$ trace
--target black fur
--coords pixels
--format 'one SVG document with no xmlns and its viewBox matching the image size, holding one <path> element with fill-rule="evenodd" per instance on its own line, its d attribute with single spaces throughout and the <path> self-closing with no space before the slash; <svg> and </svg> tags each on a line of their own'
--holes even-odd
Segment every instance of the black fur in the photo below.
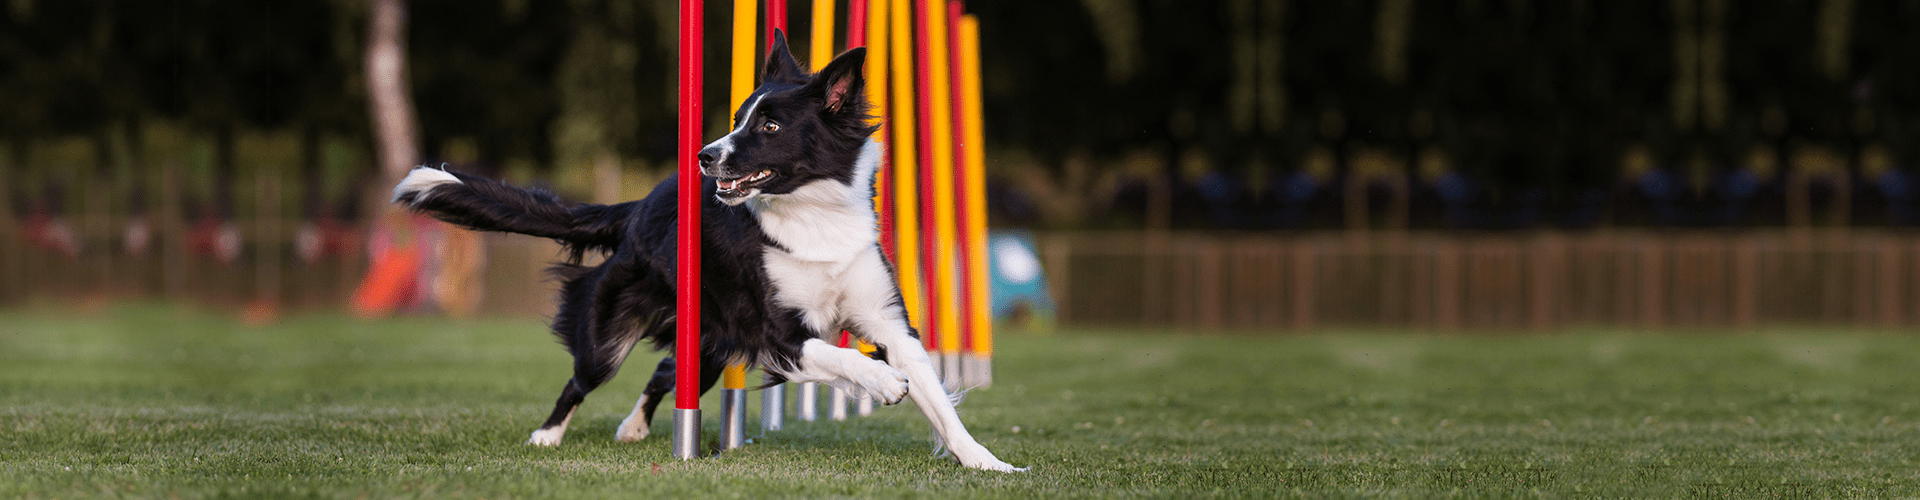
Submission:
<svg viewBox="0 0 1920 500">
<path fill-rule="evenodd" d="M 720 201 L 715 178 L 735 179 L 763 168 L 778 173 L 757 187 L 774 195 L 822 178 L 851 183 L 860 149 L 877 127 L 870 124 L 860 71 L 865 52 L 858 48 L 839 57 L 815 76 L 804 73 L 786 52 L 784 35 L 777 37 L 763 85 L 754 94 L 762 104 L 750 127 L 774 119 L 784 127 L 777 133 L 739 136 L 732 165 L 751 167 L 709 173 L 702 183 L 701 392 L 711 389 L 727 359 L 769 364 L 778 370 L 796 367 L 802 343 L 819 335 L 801 324 L 798 311 L 776 304 L 770 278 L 764 274 L 763 255 L 767 247 L 778 246 L 763 231 L 749 208 Z M 519 233 L 554 239 L 571 251 L 568 259 L 551 270 L 562 283 L 559 308 L 551 329 L 575 359 L 573 372 L 543 429 L 562 424 L 587 395 L 616 374 L 634 345 L 644 340 L 659 350 L 674 344 L 678 176 L 667 178 L 642 200 L 610 205 L 567 204 L 548 191 L 511 186 L 491 180 L 453 172 L 460 182 L 435 184 L 425 190 L 401 192 L 394 201 L 444 221 L 477 230 Z M 673 387 L 674 357 L 663 359 L 645 390 L 644 419 L 650 424 L 654 408 Z M 606 257 L 597 265 L 581 264 L 589 251 Z M 776 374 L 767 383 L 783 382 Z"/>
</svg>

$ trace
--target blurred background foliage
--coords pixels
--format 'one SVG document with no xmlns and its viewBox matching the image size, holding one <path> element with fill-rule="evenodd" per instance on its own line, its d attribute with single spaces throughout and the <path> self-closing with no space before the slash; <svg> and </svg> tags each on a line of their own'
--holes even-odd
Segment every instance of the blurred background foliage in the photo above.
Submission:
<svg viewBox="0 0 1920 500">
<path fill-rule="evenodd" d="M 1238 230 L 1342 228 L 1489 229 L 1917 224 L 1910 170 L 1920 155 L 1920 1 L 1908 0 L 1432 0 L 1064 0 L 1026 1 L 975 0 L 967 8 L 981 17 L 993 224 L 1059 229 L 1146 228 Z M 368 0 L 5 1 L 0 12 L 0 136 L 7 194 L 16 213 L 149 210 L 175 191 L 187 216 L 259 207 L 254 180 L 262 170 L 293 181 L 299 195 L 269 200 L 291 213 L 354 216 L 377 178 L 362 73 Z M 411 0 L 408 63 L 425 156 L 483 173 L 555 186 L 575 198 L 634 197 L 666 174 L 672 162 L 674 3 L 636 0 Z M 709 36 L 708 69 L 724 68 L 726 37 Z M 708 6 L 708 33 L 725 32 L 728 6 Z M 790 26 L 806 34 L 810 2 L 792 2 Z M 599 185 L 593 165 L 622 171 L 617 190 Z M 708 103 L 710 136 L 719 132 L 727 105 Z M 712 77 L 706 95 L 724 96 L 725 78 Z M 83 195 L 88 184 L 111 194 Z"/>
</svg>

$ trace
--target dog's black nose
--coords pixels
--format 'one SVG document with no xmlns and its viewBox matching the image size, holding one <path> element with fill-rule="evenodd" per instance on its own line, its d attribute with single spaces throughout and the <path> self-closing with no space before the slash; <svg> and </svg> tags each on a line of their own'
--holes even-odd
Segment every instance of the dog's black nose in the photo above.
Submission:
<svg viewBox="0 0 1920 500">
<path fill-rule="evenodd" d="M 696 155 L 702 167 L 713 167 L 718 158 L 715 152 L 710 149 L 703 149 Z"/>
</svg>

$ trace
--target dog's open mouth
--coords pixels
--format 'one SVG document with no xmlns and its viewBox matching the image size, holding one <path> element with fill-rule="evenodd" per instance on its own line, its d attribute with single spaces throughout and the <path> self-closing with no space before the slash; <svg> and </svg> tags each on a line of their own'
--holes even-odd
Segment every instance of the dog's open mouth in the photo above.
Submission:
<svg viewBox="0 0 1920 500">
<path fill-rule="evenodd" d="M 772 172 L 768 170 L 763 170 L 751 175 L 729 179 L 717 179 L 717 194 L 724 196 L 734 196 L 743 195 L 772 177 Z"/>
</svg>

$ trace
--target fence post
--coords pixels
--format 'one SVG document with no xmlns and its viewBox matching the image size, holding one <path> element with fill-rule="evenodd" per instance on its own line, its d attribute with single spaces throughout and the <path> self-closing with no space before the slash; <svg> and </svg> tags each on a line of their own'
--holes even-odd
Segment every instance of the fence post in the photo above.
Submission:
<svg viewBox="0 0 1920 500">
<path fill-rule="evenodd" d="M 1433 307 L 1435 290 L 1434 275 L 1435 247 L 1429 237 L 1422 237 L 1418 243 L 1408 242 L 1408 265 L 1410 269 L 1408 301 L 1409 324 L 1418 327 L 1431 328 L 1435 322 Z"/>
<path fill-rule="evenodd" d="M 1526 295 L 1530 303 L 1530 325 L 1533 330 L 1544 331 L 1558 326 L 1555 310 L 1556 305 L 1564 302 L 1564 289 L 1559 285 L 1561 277 L 1564 245 L 1559 236 L 1548 234 L 1535 240 L 1533 252 L 1526 256 L 1529 262 L 1530 280 L 1530 289 Z"/>
<path fill-rule="evenodd" d="M 26 285 L 19 274 L 20 267 L 19 262 L 25 247 L 24 238 L 19 238 L 16 226 L 19 217 L 14 212 L 14 204 L 11 198 L 14 188 L 12 173 L 23 171 L 26 165 L 14 164 L 13 160 L 18 157 L 12 149 L 22 147 L 25 141 L 8 141 L 9 150 L 0 155 L 0 248 L 10 249 L 5 252 L 0 252 L 0 302 L 25 299 Z"/>
<path fill-rule="evenodd" d="M 1920 253 L 1920 240 L 1912 238 L 1903 238 L 1899 245 L 1901 254 L 1900 260 L 1906 263 L 1905 268 L 1907 275 L 1908 282 L 1920 282 L 1920 262 L 1914 262 L 1914 257 Z M 1920 307 L 1920 287 L 1916 287 L 1914 293 L 1909 293 L 1901 303 L 1906 307 Z M 1920 319 L 1920 314 L 1907 318 L 1906 324 L 1912 324 L 1916 319 Z"/>
<path fill-rule="evenodd" d="M 1197 266 L 1197 304 L 1199 321 L 1204 329 L 1218 330 L 1224 327 L 1223 312 L 1225 295 L 1222 290 L 1224 286 L 1222 244 L 1218 241 L 1210 238 L 1199 242 L 1197 248 L 1199 256 Z"/>
<path fill-rule="evenodd" d="M 1460 243 L 1444 237 L 1438 241 L 1435 262 L 1435 283 L 1436 287 L 1434 305 L 1436 322 L 1441 330 L 1450 331 L 1460 329 L 1462 322 L 1462 289 L 1461 285 L 1462 269 Z"/>
<path fill-rule="evenodd" d="M 1408 292 L 1409 275 L 1411 271 L 1407 232 L 1403 225 L 1398 228 L 1382 232 L 1380 236 L 1382 243 L 1372 246 L 1377 250 L 1367 257 L 1381 263 L 1378 282 L 1380 287 L 1378 308 L 1376 312 L 1380 324 L 1384 325 L 1399 322 L 1404 324 L 1409 310 L 1408 297 L 1412 294 Z M 1396 217 L 1403 217 L 1405 211 L 1401 211 Z"/>
<path fill-rule="evenodd" d="M 1292 303 L 1292 327 L 1297 330 L 1308 330 L 1314 326 L 1317 288 L 1317 256 L 1314 242 L 1302 239 L 1293 242 Z"/>
<path fill-rule="evenodd" d="M 1733 294 L 1733 323 L 1738 326 L 1752 326 L 1756 321 L 1757 308 L 1758 268 L 1758 241 L 1753 236 L 1742 236 L 1732 239 L 1733 265 L 1733 280 L 1730 288 Z"/>
<path fill-rule="evenodd" d="M 256 203 L 255 224 L 257 288 L 254 300 L 259 306 L 274 307 L 281 302 L 282 274 L 286 268 L 280 261 L 282 237 L 281 227 L 284 222 L 280 209 L 281 184 L 280 171 L 276 165 L 256 169 Z"/>
<path fill-rule="evenodd" d="M 1665 324 L 1666 320 L 1665 293 L 1668 283 L 1666 268 L 1666 245 L 1662 238 L 1643 236 L 1638 238 L 1640 263 L 1639 276 L 1639 298 L 1640 320 L 1644 327 L 1657 327 Z"/>
<path fill-rule="evenodd" d="M 1875 274 L 1878 281 L 1878 296 L 1879 322 L 1883 328 L 1895 328 L 1903 322 L 1903 314 L 1900 305 L 1903 301 L 1901 284 L 1902 268 L 1902 241 L 1892 236 L 1884 235 L 1875 239 L 1875 245 L 1879 268 Z"/>
<path fill-rule="evenodd" d="M 1142 272 L 1142 289 L 1140 313 L 1139 319 L 1141 324 L 1152 324 L 1168 315 L 1162 313 L 1171 310 L 1164 305 L 1167 268 L 1164 256 L 1168 251 L 1168 236 L 1165 229 L 1149 228 L 1145 233 L 1144 238 Z"/>
<path fill-rule="evenodd" d="M 1865 326 L 1875 323 L 1875 301 L 1873 297 L 1876 290 L 1874 273 L 1877 257 L 1869 245 L 1877 246 L 1877 238 L 1853 236 L 1849 233 L 1842 233 L 1843 237 L 1837 239 L 1843 246 L 1842 251 L 1845 256 L 1844 260 L 1851 271 L 1851 289 L 1848 298 L 1853 310 L 1851 323 Z"/>
<path fill-rule="evenodd" d="M 1046 238 L 1043 248 L 1048 262 L 1046 269 L 1055 307 L 1056 323 L 1065 326 L 1072 320 L 1072 305 L 1071 284 L 1072 280 L 1071 263 L 1072 251 L 1070 239 L 1062 236 L 1051 236 Z"/>
</svg>

